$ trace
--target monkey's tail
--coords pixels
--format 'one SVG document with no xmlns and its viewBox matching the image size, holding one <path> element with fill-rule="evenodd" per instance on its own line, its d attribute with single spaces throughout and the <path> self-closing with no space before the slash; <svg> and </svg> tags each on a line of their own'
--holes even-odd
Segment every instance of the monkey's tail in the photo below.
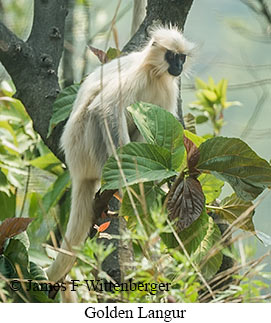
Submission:
<svg viewBox="0 0 271 323">
<path fill-rule="evenodd" d="M 79 181 L 75 179 L 72 183 L 72 201 L 70 218 L 69 219 L 65 236 L 61 245 L 61 249 L 72 251 L 72 247 L 79 246 L 87 237 L 89 231 L 93 223 L 94 216 L 93 209 L 93 200 L 97 181 L 85 179 Z M 76 257 L 68 255 L 62 253 L 58 253 L 57 257 L 50 267 L 48 268 L 47 273 L 49 280 L 57 282 L 65 277 L 72 267 L 75 261 Z"/>
</svg>

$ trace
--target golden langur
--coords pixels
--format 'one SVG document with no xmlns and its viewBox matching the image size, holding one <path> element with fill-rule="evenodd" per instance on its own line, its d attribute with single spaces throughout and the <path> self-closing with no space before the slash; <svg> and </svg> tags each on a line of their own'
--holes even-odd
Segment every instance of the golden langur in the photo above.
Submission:
<svg viewBox="0 0 271 323">
<path fill-rule="evenodd" d="M 77 246 L 85 240 L 93 223 L 94 216 L 93 211 L 93 199 L 96 191 L 99 187 L 102 169 L 107 159 L 112 153 L 112 141 L 115 147 L 126 144 L 132 141 L 138 140 L 139 134 L 131 118 L 125 108 L 134 103 L 140 101 L 155 104 L 169 111 L 177 117 L 178 82 L 178 78 L 182 71 L 186 58 L 192 51 L 193 45 L 185 39 L 181 32 L 176 27 L 158 27 L 151 31 L 149 41 L 141 51 L 134 52 L 114 60 L 98 68 L 85 79 L 80 88 L 70 116 L 67 122 L 61 139 L 61 143 L 72 180 L 72 192 L 71 211 L 66 233 L 61 248 L 70 251 L 72 247 Z M 48 278 L 53 281 L 59 281 L 69 272 L 74 262 L 74 257 L 59 253 L 56 259 L 47 271 Z M 105 121 L 109 125 L 106 131 Z"/>
</svg>

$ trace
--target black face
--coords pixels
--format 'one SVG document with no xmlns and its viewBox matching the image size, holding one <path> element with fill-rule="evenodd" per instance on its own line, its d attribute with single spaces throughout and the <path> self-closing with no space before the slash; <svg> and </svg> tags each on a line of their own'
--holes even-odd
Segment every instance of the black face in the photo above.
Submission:
<svg viewBox="0 0 271 323">
<path fill-rule="evenodd" d="M 186 59 L 186 55 L 184 54 L 178 54 L 173 52 L 169 50 L 168 49 L 165 55 L 165 58 L 169 65 L 168 71 L 169 73 L 170 74 L 174 76 L 179 76 L 181 73 L 183 69 L 183 64 L 184 64 Z"/>
</svg>

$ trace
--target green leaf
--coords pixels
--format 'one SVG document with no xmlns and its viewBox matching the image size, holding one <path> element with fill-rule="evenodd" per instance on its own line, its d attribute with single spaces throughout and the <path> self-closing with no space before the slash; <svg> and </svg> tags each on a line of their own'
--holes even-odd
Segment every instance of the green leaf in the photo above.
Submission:
<svg viewBox="0 0 271 323">
<path fill-rule="evenodd" d="M 1 168 L 0 170 L 0 191 L 5 193 L 9 196 L 10 196 L 9 187 L 9 186 L 6 175 L 1 171 Z M 1 220 L 1 215 L 0 218 Z M 1 206 L 0 208 L 1 210 Z"/>
<path fill-rule="evenodd" d="M 221 79 L 217 85 L 218 90 L 221 98 L 224 100 L 226 100 L 226 92 L 228 84 L 228 81 L 224 79 Z"/>
<path fill-rule="evenodd" d="M 17 264 L 19 265 L 21 270 L 24 275 L 26 274 L 27 276 L 28 260 L 28 255 L 27 251 L 25 247 L 19 240 L 11 239 L 10 239 L 9 243 L 6 249 L 4 254 L 14 266 Z"/>
<path fill-rule="evenodd" d="M 44 195 L 43 200 L 43 205 L 45 212 L 48 212 L 52 206 L 53 207 L 56 204 L 70 185 L 70 178 L 69 173 L 70 172 L 66 171 L 64 173 L 60 175 L 49 189 L 49 191 Z"/>
<path fill-rule="evenodd" d="M 216 102 L 217 98 L 217 94 L 216 96 L 215 92 L 208 90 L 202 90 L 203 95 L 211 102 L 213 103 Z"/>
<path fill-rule="evenodd" d="M 223 257 L 222 252 L 218 249 L 214 250 L 213 246 L 219 242 L 221 238 L 221 233 L 217 225 L 216 225 L 211 217 L 209 217 L 209 223 L 207 232 L 204 238 L 201 242 L 194 254 L 193 260 L 201 267 L 202 275 L 208 280 L 212 278 L 217 272 L 221 266 Z M 210 255 L 211 248 L 214 253 L 213 255 Z"/>
<path fill-rule="evenodd" d="M 68 190 L 61 199 L 61 202 L 59 203 L 60 207 L 59 214 L 59 229 L 60 227 L 63 231 L 65 229 L 69 218 L 71 203 L 71 190 Z"/>
<path fill-rule="evenodd" d="M 4 193 L 5 192 L 0 192 L 0 220 L 3 220 L 7 218 L 11 218 L 11 217 L 15 216 L 16 206 L 16 197 L 15 195 L 11 193 L 9 196 Z"/>
<path fill-rule="evenodd" d="M 199 218 L 195 221 L 187 228 L 181 232 L 179 234 L 180 237 L 185 246 L 186 249 L 189 253 L 190 254 L 196 250 L 200 244 L 207 232 L 208 226 L 208 221 L 209 217 L 207 214 L 205 208 Z"/>
<path fill-rule="evenodd" d="M 54 174 L 59 175 L 63 173 L 63 169 L 62 169 L 60 160 L 52 153 L 51 152 L 39 157 L 31 161 L 30 162 L 31 165 L 37 168 L 39 168 L 53 173 Z"/>
<path fill-rule="evenodd" d="M 7 177 L 9 182 L 15 187 L 21 189 L 24 187 L 25 181 L 25 177 L 26 173 L 25 170 L 22 170 L 14 168 L 13 169 L 9 167 L 9 171 Z"/>
<path fill-rule="evenodd" d="M 216 200 L 220 195 L 222 190 L 223 185 L 224 187 L 224 182 L 220 180 L 213 175 L 209 174 L 201 174 L 198 178 L 199 182 L 200 181 L 202 188 L 204 194 L 206 199 L 206 204 L 209 204 Z"/>
<path fill-rule="evenodd" d="M 200 91 L 196 92 L 196 97 L 197 97 L 199 101 L 195 102 L 196 104 L 196 105 L 204 107 L 200 110 L 207 111 L 208 106 L 209 108 L 209 112 L 210 114 L 214 114 L 213 107 L 210 108 L 210 102 L 202 92 L 203 91 Z"/>
<path fill-rule="evenodd" d="M 202 137 L 197 135 L 187 130 L 184 130 L 184 132 L 185 136 L 189 139 L 198 147 L 205 141 L 207 140 Z"/>
<path fill-rule="evenodd" d="M 185 151 L 183 143 L 183 128 L 181 124 L 171 113 L 160 107 L 150 104 L 140 102 L 142 103 L 137 103 L 127 108 L 132 115 L 134 121 L 137 127 L 147 143 L 154 144 L 162 147 L 170 151 L 172 155 L 172 168 L 177 169 L 182 163 L 184 156 Z"/>
<path fill-rule="evenodd" d="M 121 54 L 120 50 L 111 47 L 107 50 L 106 55 L 109 60 L 112 60 L 120 56 Z"/>
<path fill-rule="evenodd" d="M 42 198 L 40 193 L 35 192 L 33 192 L 29 194 L 29 206 L 28 213 L 29 217 L 35 217 L 37 212 L 40 208 Z"/>
<path fill-rule="evenodd" d="M 27 134 L 26 135 L 25 128 L 21 128 L 16 131 L 16 137 L 18 144 L 18 150 L 20 154 L 22 154 L 28 150 L 32 145 L 36 143 L 37 138 L 34 138 L 34 139 Z"/>
<path fill-rule="evenodd" d="M 48 138 L 51 134 L 55 126 L 68 118 L 71 112 L 73 104 L 77 95 L 78 90 L 80 86 L 80 84 L 74 84 L 62 90 L 55 101 L 53 107 L 53 113 L 52 117 L 50 121 L 48 134 L 47 136 Z"/>
<path fill-rule="evenodd" d="M 216 86 L 215 87 L 215 83 L 212 77 L 208 77 L 208 88 L 213 91 L 214 90 Z"/>
<path fill-rule="evenodd" d="M 7 109 L 6 105 L 0 106 L 0 113 L 1 117 L 0 120 L 2 121 L 6 120 L 10 121 L 14 121 L 16 123 L 25 123 L 29 122 L 29 115 L 27 114 L 23 105 L 20 101 L 10 97 L 9 96 L 8 100 L 10 103 Z"/>
<path fill-rule="evenodd" d="M 202 80 L 200 78 L 196 78 L 195 80 L 196 88 L 199 89 L 207 89 L 208 85 L 207 87 L 207 83 L 206 83 Z"/>
<path fill-rule="evenodd" d="M 118 149 L 117 153 L 120 160 L 122 169 L 125 177 L 126 184 L 129 185 L 135 184 L 141 182 L 158 181 L 177 175 L 175 171 L 171 169 L 171 155 L 169 151 L 161 147 L 144 143 L 130 143 L 127 145 Z M 120 174 L 118 164 L 113 155 L 107 161 L 103 169 L 102 184 L 102 191 L 109 189 L 117 189 L 125 186 L 124 180 Z"/>
<path fill-rule="evenodd" d="M 15 269 L 11 262 L 3 255 L 0 255 L 0 272 L 4 277 L 8 278 L 12 278 L 17 277 L 17 274 Z"/>
<path fill-rule="evenodd" d="M 209 120 L 207 116 L 203 115 L 200 115 L 196 117 L 196 124 L 201 124 L 207 122 Z"/>
<path fill-rule="evenodd" d="M 21 170 L 21 173 L 25 173 L 24 171 L 19 168 L 25 167 L 24 166 L 24 164 L 22 160 L 15 155 L 11 155 L 7 150 L 0 146 L 0 165 L 5 168 L 15 170 Z"/>
<path fill-rule="evenodd" d="M 208 106 L 209 104 L 204 107 L 205 113 L 206 111 L 209 115 L 211 119 L 211 120 L 215 118 L 216 118 L 216 112 L 214 108 L 214 106 Z"/>
<path fill-rule="evenodd" d="M 261 158 L 245 143 L 241 140 L 236 138 L 216 137 L 206 141 L 199 146 L 200 154 L 200 159 L 197 167 L 201 172 L 211 173 L 220 179 L 229 183 L 233 188 L 238 196 L 244 200 L 247 201 L 255 199 L 263 190 L 271 184 L 271 167 L 268 162 Z"/>
<path fill-rule="evenodd" d="M 157 205 L 158 197 L 158 189 L 154 184 L 153 182 L 148 182 L 146 183 L 136 184 L 130 187 L 131 189 L 135 194 L 132 194 L 135 205 L 136 208 L 139 215 L 145 215 L 146 212 L 150 214 L 150 210 L 156 203 Z M 122 201 L 120 211 L 120 216 L 126 216 L 131 217 L 135 216 L 134 211 L 128 194 L 126 190 L 125 192 Z M 141 191 L 139 185 L 142 185 L 144 193 L 142 197 Z"/>
<path fill-rule="evenodd" d="M 204 209 L 202 213 L 198 219 L 193 222 L 190 226 L 179 233 L 178 235 L 183 243 L 184 243 L 185 248 L 190 255 L 197 249 L 201 242 L 204 238 L 207 232 L 208 226 L 209 217 L 205 209 Z M 168 248 L 175 248 L 179 246 L 179 245 L 173 234 L 174 233 L 162 233 L 161 238 Z"/>
<path fill-rule="evenodd" d="M 9 150 L 13 150 L 14 154 L 18 153 L 18 144 L 16 136 L 16 133 L 10 124 L 10 120 L 6 120 L 8 121 L 0 121 L 0 130 L 1 137 L 0 137 L 2 144 L 6 146 L 6 148 L 9 148 Z M 0 120 L 1 120 L 1 114 L 0 116 Z"/>
<path fill-rule="evenodd" d="M 27 251 L 29 251 L 30 243 L 30 241 L 28 235 L 26 231 L 24 231 L 20 233 L 13 238 L 14 239 L 19 240 L 25 247 Z"/>
<path fill-rule="evenodd" d="M 44 270 L 39 266 L 33 262 L 30 261 L 30 274 L 32 279 L 35 280 L 42 280 L 46 281 L 47 279 L 47 277 Z"/>
<path fill-rule="evenodd" d="M 235 193 L 230 196 L 225 198 L 221 201 L 219 209 L 216 210 L 219 215 L 230 223 L 232 223 L 236 220 L 251 207 L 253 206 L 253 202 L 245 201 L 240 198 L 239 198 Z M 252 218 L 254 214 L 254 210 L 253 210 L 246 216 L 248 217 L 244 218 L 242 222 L 237 223 L 237 227 L 247 231 L 255 232 L 255 228 L 253 222 L 252 223 Z"/>
<path fill-rule="evenodd" d="M 28 293 L 30 294 L 25 296 L 30 296 L 30 302 L 33 303 L 33 302 L 38 303 L 54 303 L 54 301 L 47 296 L 46 293 L 39 290 L 40 291 L 32 291 L 32 290 Z"/>
</svg>

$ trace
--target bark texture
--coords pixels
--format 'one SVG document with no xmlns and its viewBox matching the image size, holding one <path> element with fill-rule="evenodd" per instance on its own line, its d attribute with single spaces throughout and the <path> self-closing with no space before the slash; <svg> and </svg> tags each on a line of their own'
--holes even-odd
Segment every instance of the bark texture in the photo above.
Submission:
<svg viewBox="0 0 271 323">
<path fill-rule="evenodd" d="M 165 25 L 176 25 L 182 30 L 183 30 L 185 22 L 193 2 L 193 0 L 148 0 L 146 12 L 146 16 L 143 22 L 136 33 L 124 48 L 123 51 L 128 52 L 136 50 L 144 44 L 148 35 L 148 31 L 149 27 L 157 23 Z"/>
<path fill-rule="evenodd" d="M 35 0 L 34 7 L 34 14 L 33 23 L 30 35 L 27 41 L 23 41 L 8 29 L 4 24 L 0 22 L 0 60 L 3 65 L 11 77 L 16 87 L 16 98 L 21 100 L 33 121 L 34 128 L 41 136 L 44 141 L 53 152 L 61 158 L 58 146 L 61 131 L 61 127 L 56 128 L 51 137 L 47 138 L 48 127 L 52 113 L 52 106 L 60 90 L 58 80 L 58 68 L 63 49 L 65 20 L 67 13 L 66 0 Z"/>
</svg>

